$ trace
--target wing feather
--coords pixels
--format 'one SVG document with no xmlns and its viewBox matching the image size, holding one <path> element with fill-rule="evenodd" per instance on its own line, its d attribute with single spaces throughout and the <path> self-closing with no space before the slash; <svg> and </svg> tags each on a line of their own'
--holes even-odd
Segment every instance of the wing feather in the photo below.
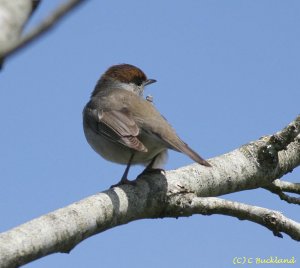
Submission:
<svg viewBox="0 0 300 268">
<path fill-rule="evenodd" d="M 93 125 L 92 129 L 100 135 L 102 135 L 113 142 L 117 142 L 132 149 L 142 152 L 146 152 L 148 151 L 144 144 L 137 138 L 140 132 L 139 128 L 130 113 L 127 109 L 118 110 L 104 111 L 96 109 L 86 108 L 88 116 L 90 121 L 94 122 L 89 125 Z"/>
</svg>

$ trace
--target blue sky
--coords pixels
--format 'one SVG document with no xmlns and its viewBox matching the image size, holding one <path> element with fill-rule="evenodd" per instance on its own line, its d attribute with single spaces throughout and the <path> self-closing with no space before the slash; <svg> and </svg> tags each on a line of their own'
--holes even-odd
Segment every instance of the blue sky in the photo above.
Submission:
<svg viewBox="0 0 300 268">
<path fill-rule="evenodd" d="M 118 181 L 125 167 L 101 159 L 88 145 L 83 135 L 81 113 L 98 78 L 111 65 L 124 62 L 137 65 L 158 82 L 148 87 L 146 93 L 153 95 L 156 106 L 188 144 L 206 158 L 218 156 L 264 135 L 278 131 L 299 114 L 300 92 L 300 1 L 219 1 L 147 1 L 89 1 L 66 18 L 58 27 L 26 49 L 9 59 L 0 75 L 1 164 L 0 209 L 1 216 L 0 231 L 4 231 L 39 216 L 106 189 Z M 79 245 L 69 254 L 55 254 L 34 262 L 25 267 L 233 267 L 232 260 L 235 256 L 295 258 L 300 263 L 299 244 L 285 235 L 283 239 L 275 238 L 271 232 L 255 224 L 223 216 L 196 216 L 179 219 L 140 220 L 105 232 L 88 239 Z M 263 190 L 254 190 L 223 196 L 229 199 L 278 210 L 295 220 L 300 221 L 300 215 L 298 206 L 285 204 L 277 197 Z M 28 26 L 35 25 L 62 1 L 48 1 L 44 0 Z M 192 163 L 190 159 L 178 153 L 170 153 L 166 169 L 174 169 Z M 299 183 L 300 172 L 299 168 L 284 178 Z M 134 178 L 143 168 L 135 166 L 130 173 L 130 178 Z"/>
</svg>

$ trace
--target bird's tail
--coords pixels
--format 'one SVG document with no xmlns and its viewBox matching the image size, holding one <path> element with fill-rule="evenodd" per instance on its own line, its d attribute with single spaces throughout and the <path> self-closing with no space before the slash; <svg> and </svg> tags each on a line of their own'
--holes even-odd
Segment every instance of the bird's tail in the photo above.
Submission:
<svg viewBox="0 0 300 268">
<path fill-rule="evenodd" d="M 186 150 L 183 152 L 186 154 L 192 159 L 196 162 L 202 165 L 207 167 L 211 167 L 211 164 L 209 163 L 205 160 L 198 154 L 189 147 L 186 144 Z"/>
<path fill-rule="evenodd" d="M 182 142 L 176 149 L 181 152 L 185 154 L 191 158 L 191 159 L 200 164 L 207 167 L 211 167 L 211 164 L 209 163 L 205 160 L 197 153 L 189 147 L 186 143 Z"/>
</svg>

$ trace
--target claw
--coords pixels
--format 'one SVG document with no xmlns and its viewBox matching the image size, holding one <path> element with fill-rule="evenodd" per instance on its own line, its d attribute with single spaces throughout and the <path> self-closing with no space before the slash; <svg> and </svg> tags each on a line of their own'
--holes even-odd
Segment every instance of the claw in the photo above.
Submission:
<svg viewBox="0 0 300 268">
<path fill-rule="evenodd" d="M 120 182 L 119 182 L 116 184 L 110 186 L 110 190 L 111 189 L 115 187 L 117 187 L 123 185 L 127 185 L 136 186 L 136 181 L 131 181 L 126 178 L 127 179 L 121 179 Z"/>
</svg>

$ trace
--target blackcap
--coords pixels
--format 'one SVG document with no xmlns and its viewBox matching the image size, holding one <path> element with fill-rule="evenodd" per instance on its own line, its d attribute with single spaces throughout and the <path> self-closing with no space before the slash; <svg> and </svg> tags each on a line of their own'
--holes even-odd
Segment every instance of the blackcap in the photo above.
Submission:
<svg viewBox="0 0 300 268">
<path fill-rule="evenodd" d="M 86 105 L 83 111 L 83 125 L 86 138 L 91 147 L 104 158 L 110 161 L 127 165 L 124 173 L 119 183 L 113 186 L 133 183 L 127 179 L 129 169 L 132 164 L 138 164 L 147 165 L 142 174 L 155 171 L 159 167 L 166 157 L 167 149 L 171 149 L 185 154 L 198 163 L 208 167 L 211 165 L 202 158 L 185 143 L 180 139 L 174 130 L 164 117 L 158 112 L 152 102 L 143 98 L 144 87 L 157 81 L 156 80 L 147 78 L 143 71 L 133 65 L 125 64 L 121 64 L 112 66 L 103 74 L 92 92 L 90 100 Z"/>
</svg>

